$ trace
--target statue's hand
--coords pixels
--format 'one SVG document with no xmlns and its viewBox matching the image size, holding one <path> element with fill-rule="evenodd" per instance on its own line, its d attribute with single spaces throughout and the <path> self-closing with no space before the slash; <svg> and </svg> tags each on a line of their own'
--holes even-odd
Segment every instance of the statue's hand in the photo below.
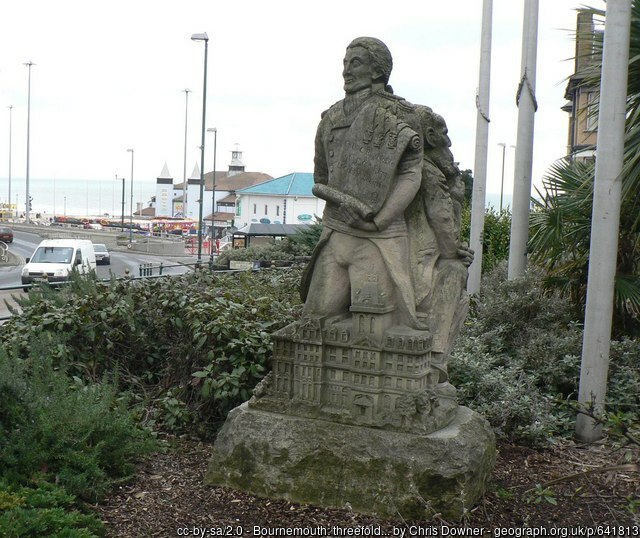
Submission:
<svg viewBox="0 0 640 538">
<path fill-rule="evenodd" d="M 459 258 L 466 267 L 470 266 L 474 259 L 474 250 L 470 248 L 466 243 L 462 243 L 457 251 Z"/>
<path fill-rule="evenodd" d="M 357 211 L 345 204 L 341 204 L 339 208 L 343 222 L 350 226 L 350 227 L 365 231 L 377 231 L 376 225 L 372 222 L 366 221 L 359 215 Z"/>
</svg>

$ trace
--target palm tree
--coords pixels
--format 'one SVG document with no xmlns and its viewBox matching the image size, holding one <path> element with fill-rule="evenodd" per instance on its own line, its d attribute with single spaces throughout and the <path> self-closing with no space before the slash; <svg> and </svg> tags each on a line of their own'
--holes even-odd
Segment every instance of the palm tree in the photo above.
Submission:
<svg viewBox="0 0 640 538">
<path fill-rule="evenodd" d="M 565 157 L 552 166 L 543 181 L 543 192 L 539 192 L 541 200 L 533 199 L 534 207 L 530 222 L 531 237 L 529 245 L 532 260 L 543 266 L 547 271 L 546 286 L 559 289 L 572 300 L 582 313 L 585 302 L 595 170 L 593 163 L 577 162 Z M 622 197 L 615 296 L 617 310 L 614 325 L 618 331 L 640 331 L 640 2 L 633 2 L 631 21 L 627 110 L 624 162 L 622 177 Z M 593 88 L 600 87 L 602 35 L 596 33 L 596 43 L 591 53 L 594 58 L 581 84 Z M 596 19 L 603 19 L 605 14 L 602 10 L 588 8 Z M 597 102 L 594 113 L 597 114 Z"/>
</svg>

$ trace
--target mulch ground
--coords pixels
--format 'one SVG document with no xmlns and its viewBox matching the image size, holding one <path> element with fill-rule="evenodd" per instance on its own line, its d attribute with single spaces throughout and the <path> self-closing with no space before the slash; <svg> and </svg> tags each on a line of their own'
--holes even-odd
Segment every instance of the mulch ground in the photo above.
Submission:
<svg viewBox="0 0 640 538">
<path fill-rule="evenodd" d="M 470 529 L 485 528 L 480 535 L 493 536 L 496 528 L 524 529 L 560 527 L 582 528 L 603 526 L 601 536 L 640 536 L 640 453 L 613 449 L 603 444 L 583 448 L 569 441 L 541 451 L 502 443 L 487 494 L 462 522 L 448 522 L 437 518 L 429 522 L 386 520 L 345 510 L 323 508 L 261 498 L 225 488 L 203 486 L 203 480 L 212 444 L 186 439 L 171 439 L 167 450 L 142 462 L 134 479 L 128 484 L 119 487 L 96 508 L 106 525 L 109 537 L 141 537 L 238 535 L 239 526 L 243 528 L 245 536 L 254 536 L 252 528 L 337 527 L 344 529 L 367 525 L 391 536 L 414 525 L 422 527 L 424 535 L 439 536 L 469 535 Z M 194 528 L 208 529 L 208 534 L 194 534 Z M 467 534 L 455 534 L 459 528 L 467 528 Z M 509 534 L 522 537 L 528 534 Z"/>
</svg>

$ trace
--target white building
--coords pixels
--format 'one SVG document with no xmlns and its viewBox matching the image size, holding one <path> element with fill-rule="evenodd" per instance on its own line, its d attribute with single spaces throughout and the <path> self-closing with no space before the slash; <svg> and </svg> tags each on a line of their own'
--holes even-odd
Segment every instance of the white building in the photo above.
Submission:
<svg viewBox="0 0 640 538">
<path fill-rule="evenodd" d="M 309 224 L 315 222 L 323 213 L 325 202 L 313 195 L 312 190 L 314 183 L 313 173 L 293 173 L 236 191 L 237 197 L 235 211 L 235 228 L 241 229 L 255 223 L 268 224 Z"/>
<path fill-rule="evenodd" d="M 236 147 L 232 152 L 232 156 L 228 171 L 215 173 L 215 182 L 213 172 L 204 174 L 203 205 L 203 220 L 209 229 L 212 221 L 217 229 L 217 236 L 220 236 L 224 228 L 228 228 L 233 225 L 236 209 L 236 191 L 250 187 L 271 179 L 270 175 L 259 172 L 245 172 L 242 160 L 242 152 Z M 187 206 L 185 211 L 183 200 L 184 182 L 175 183 L 165 163 L 161 173 L 157 178 L 155 195 L 149 207 L 143 211 L 145 216 L 160 218 L 164 217 L 183 218 L 197 221 L 199 217 L 200 183 L 200 171 L 199 164 L 195 164 L 192 174 L 187 180 Z"/>
</svg>

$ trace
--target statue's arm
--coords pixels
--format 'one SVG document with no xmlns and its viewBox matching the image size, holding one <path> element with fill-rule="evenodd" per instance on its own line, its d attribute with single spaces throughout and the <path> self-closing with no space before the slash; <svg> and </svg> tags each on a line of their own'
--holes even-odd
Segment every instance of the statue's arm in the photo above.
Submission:
<svg viewBox="0 0 640 538">
<path fill-rule="evenodd" d="M 399 164 L 394 187 L 381 208 L 374 218 L 373 221 L 377 229 L 381 231 L 385 229 L 393 222 L 399 219 L 419 191 L 421 182 L 422 156 L 422 149 L 416 150 L 409 148 L 405 151 Z"/>
<path fill-rule="evenodd" d="M 318 126 L 315 139 L 314 173 L 314 183 L 319 184 L 327 185 L 328 181 L 328 167 L 323 139 L 324 126 L 325 120 L 323 119 Z"/>
<path fill-rule="evenodd" d="M 423 201 L 425 205 L 425 211 L 429 222 L 435 234 L 438 244 L 441 257 L 450 259 L 458 257 L 459 239 L 456 232 L 457 228 L 455 221 L 455 213 L 452 199 L 448 190 L 443 176 L 432 174 L 425 170 L 426 177 L 424 179 L 424 191 Z"/>
</svg>

